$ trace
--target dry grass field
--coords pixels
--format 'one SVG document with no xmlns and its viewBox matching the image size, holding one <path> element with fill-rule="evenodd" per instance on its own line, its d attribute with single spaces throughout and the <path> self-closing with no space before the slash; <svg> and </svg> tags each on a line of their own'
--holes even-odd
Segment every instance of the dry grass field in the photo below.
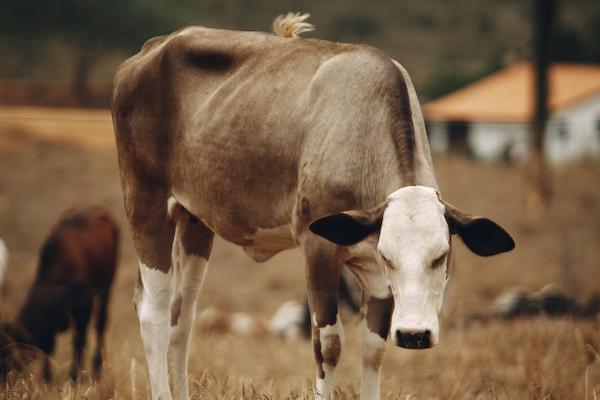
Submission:
<svg viewBox="0 0 600 400">
<path fill-rule="evenodd" d="M 521 167 L 477 164 L 461 159 L 437 159 L 436 169 L 444 198 L 470 212 L 491 217 L 502 223 L 513 235 L 518 245 L 514 252 L 489 259 L 477 258 L 457 241 L 455 270 L 446 293 L 440 344 L 434 349 L 417 351 L 397 348 L 388 343 L 382 378 L 382 392 L 386 399 L 418 400 L 425 399 L 558 399 L 597 400 L 600 396 L 600 318 L 593 321 L 540 318 L 466 325 L 461 322 L 471 313 L 485 311 L 500 292 L 517 284 L 535 290 L 550 282 L 561 282 L 575 297 L 586 298 L 600 288 L 600 164 L 590 161 L 554 169 L 555 199 L 550 209 L 541 215 L 526 212 L 525 172 Z M 98 204 L 111 210 L 123 228 L 120 263 L 111 303 L 104 378 L 93 384 L 85 374 L 76 386 L 66 380 L 71 351 L 69 335 L 61 336 L 54 360 L 56 374 L 55 383 L 46 386 L 39 377 L 35 363 L 27 374 L 12 377 L 0 390 L 0 399 L 147 399 L 148 386 L 136 315 L 130 303 L 136 276 L 136 260 L 125 224 L 110 117 L 107 111 L 62 110 L 0 107 L 0 236 L 5 240 L 11 254 L 7 283 L 0 309 L 1 320 L 14 318 L 33 278 L 39 249 L 48 231 L 63 210 L 75 204 Z M 190 364 L 190 391 L 194 399 L 311 399 L 314 371 L 309 342 L 284 343 L 275 337 L 245 338 L 202 334 L 194 331 Z M 304 271 L 298 250 L 284 252 L 263 265 L 254 263 L 238 248 L 218 239 L 215 244 L 207 279 L 198 307 L 213 305 L 224 310 L 248 312 L 266 321 L 284 300 L 303 298 Z M 355 316 L 345 314 L 346 339 L 338 375 L 337 399 L 358 399 L 360 358 Z"/>
</svg>

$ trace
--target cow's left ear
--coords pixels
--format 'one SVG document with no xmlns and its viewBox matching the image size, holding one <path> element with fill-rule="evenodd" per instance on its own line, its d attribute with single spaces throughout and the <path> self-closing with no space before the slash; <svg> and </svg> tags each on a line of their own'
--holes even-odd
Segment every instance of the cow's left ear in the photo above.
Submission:
<svg viewBox="0 0 600 400">
<path fill-rule="evenodd" d="M 338 245 L 348 246 L 353 245 L 361 241 L 371 234 L 380 230 L 387 201 L 369 210 L 354 210 L 331 214 L 316 220 L 310 224 L 309 228 L 313 233 L 322 237 Z"/>
<path fill-rule="evenodd" d="M 459 235 L 467 247 L 474 253 L 480 256 L 490 256 L 509 251 L 515 248 L 515 243 L 511 236 L 503 228 L 493 221 L 488 218 L 472 216 L 464 213 L 455 207 L 447 203 L 442 201 L 445 207 L 445 216 L 451 233 Z"/>
</svg>

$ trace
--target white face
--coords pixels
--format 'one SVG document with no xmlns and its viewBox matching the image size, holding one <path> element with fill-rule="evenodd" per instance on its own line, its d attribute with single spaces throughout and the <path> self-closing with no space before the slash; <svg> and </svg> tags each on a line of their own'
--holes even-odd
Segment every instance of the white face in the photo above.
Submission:
<svg viewBox="0 0 600 400">
<path fill-rule="evenodd" d="M 411 186 L 397 190 L 388 197 L 388 204 L 384 212 L 378 245 L 380 261 L 384 267 L 388 283 L 393 293 L 395 305 L 392 317 L 390 333 L 395 344 L 410 348 L 426 348 L 437 344 L 439 335 L 438 313 L 442 304 L 444 290 L 447 280 L 447 258 L 450 248 L 449 228 L 444 216 L 445 208 L 439 199 L 435 189 L 422 186 Z"/>
</svg>

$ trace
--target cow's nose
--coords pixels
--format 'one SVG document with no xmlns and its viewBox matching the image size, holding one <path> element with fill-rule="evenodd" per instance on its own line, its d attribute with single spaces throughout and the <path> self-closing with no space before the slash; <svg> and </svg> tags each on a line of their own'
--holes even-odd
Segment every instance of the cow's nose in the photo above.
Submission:
<svg viewBox="0 0 600 400">
<path fill-rule="evenodd" d="M 396 344 L 401 347 L 409 349 L 423 349 L 432 347 L 431 335 L 431 331 L 427 329 L 428 330 L 396 330 L 395 334 Z"/>
</svg>

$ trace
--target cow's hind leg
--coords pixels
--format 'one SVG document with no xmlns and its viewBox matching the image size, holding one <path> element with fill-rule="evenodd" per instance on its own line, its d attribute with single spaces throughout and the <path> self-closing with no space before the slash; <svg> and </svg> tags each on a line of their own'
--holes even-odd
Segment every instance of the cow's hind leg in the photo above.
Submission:
<svg viewBox="0 0 600 400">
<path fill-rule="evenodd" d="M 142 341 L 147 361 L 149 378 L 153 400 L 171 400 L 171 396 L 169 386 L 167 364 L 167 352 L 169 340 L 169 306 L 171 291 L 171 271 L 164 272 L 160 270 L 150 268 L 140 260 L 138 282 L 134 299 L 134 304 L 139 318 Z"/>
<path fill-rule="evenodd" d="M 134 306 L 138 315 L 141 336 L 147 362 L 150 385 L 153 400 L 171 400 L 168 377 L 167 354 L 169 340 L 171 285 L 172 276 L 171 261 L 171 249 L 173 241 L 174 227 L 167 215 L 167 197 L 163 190 L 132 186 L 125 189 L 125 204 L 132 231 L 135 246 L 139 259 L 139 270 L 138 281 L 134 297 Z"/>
<path fill-rule="evenodd" d="M 308 295 L 312 326 L 312 341 L 317 370 L 315 393 L 315 398 L 319 400 L 327 400 L 332 398 L 332 394 L 335 375 L 335 369 L 339 360 L 344 336 L 343 329 L 338 313 L 338 296 L 340 276 L 340 266 L 337 259 L 335 246 L 320 240 L 307 240 L 303 245 L 306 260 Z"/>
<path fill-rule="evenodd" d="M 172 252 L 173 279 L 171 303 L 170 334 L 170 343 L 169 354 L 174 398 L 178 400 L 185 400 L 189 398 L 186 379 L 187 375 L 187 360 L 190 335 L 193 325 L 197 298 L 203 282 L 211 249 L 214 234 L 210 229 L 171 198 L 169 206 L 169 214 L 176 224 L 175 235 Z"/>
</svg>

